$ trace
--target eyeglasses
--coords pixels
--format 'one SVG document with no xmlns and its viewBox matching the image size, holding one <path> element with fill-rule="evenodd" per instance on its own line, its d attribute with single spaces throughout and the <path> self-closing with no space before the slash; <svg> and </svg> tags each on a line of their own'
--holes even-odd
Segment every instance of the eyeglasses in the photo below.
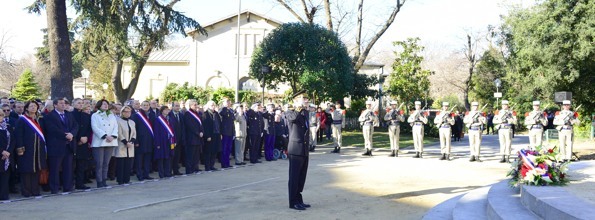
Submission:
<svg viewBox="0 0 595 220">
<path fill-rule="evenodd" d="M 129 111 L 125 110 L 127 111 L 122 111 L 122 113 L 130 113 L 132 111 Z"/>
<path fill-rule="evenodd" d="M 6 110 L 2 110 L 5 112 L 10 112 L 10 109 L 4 109 Z"/>
</svg>

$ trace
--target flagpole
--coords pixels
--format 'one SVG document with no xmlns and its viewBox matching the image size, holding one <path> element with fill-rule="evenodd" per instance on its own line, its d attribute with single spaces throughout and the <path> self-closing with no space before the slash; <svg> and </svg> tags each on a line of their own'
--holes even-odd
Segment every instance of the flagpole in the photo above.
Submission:
<svg viewBox="0 0 595 220">
<path fill-rule="evenodd" d="M 241 0 L 238 0 L 238 4 L 237 29 L 237 43 L 236 41 L 237 47 L 236 45 L 237 51 L 237 70 L 236 81 L 235 100 L 236 102 L 240 102 L 239 98 L 240 82 L 240 35 L 240 25 L 241 5 Z"/>
</svg>

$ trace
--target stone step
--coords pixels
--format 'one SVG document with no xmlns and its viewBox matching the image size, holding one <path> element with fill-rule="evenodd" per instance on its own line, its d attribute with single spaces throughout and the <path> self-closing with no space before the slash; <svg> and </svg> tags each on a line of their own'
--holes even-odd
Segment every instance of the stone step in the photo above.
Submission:
<svg viewBox="0 0 595 220">
<path fill-rule="evenodd" d="M 458 200 L 452 212 L 454 220 L 466 220 L 487 219 L 487 197 L 491 186 L 487 186 L 470 191 Z"/>
<path fill-rule="evenodd" d="M 466 194 L 462 194 L 457 196 L 456 196 L 445 201 L 437 205 L 430 210 L 424 215 L 422 219 L 425 220 L 451 220 L 453 216 L 453 210 L 458 200 Z"/>
<path fill-rule="evenodd" d="M 568 187 L 549 187 L 527 186 L 523 185 L 521 188 L 521 201 L 523 205 L 540 217 L 544 219 L 595 219 L 595 203 L 592 202 L 583 198 L 584 194 L 576 194 L 568 192 Z M 595 169 L 595 161 L 586 161 L 573 163 L 568 168 L 574 173 L 576 173 L 583 169 Z M 593 182 L 588 182 L 582 183 L 575 183 L 578 184 L 593 184 Z M 583 192 L 586 193 L 593 193 L 591 192 Z M 570 182 L 569 185 L 574 183 Z M 589 189 L 584 189 L 589 191 Z"/>
<path fill-rule="evenodd" d="M 493 220 L 516 219 L 530 220 L 535 219 L 542 219 L 521 204 L 519 189 L 510 187 L 508 183 L 509 180 L 504 180 L 493 185 L 489 190 L 487 197 L 487 219 Z"/>
</svg>

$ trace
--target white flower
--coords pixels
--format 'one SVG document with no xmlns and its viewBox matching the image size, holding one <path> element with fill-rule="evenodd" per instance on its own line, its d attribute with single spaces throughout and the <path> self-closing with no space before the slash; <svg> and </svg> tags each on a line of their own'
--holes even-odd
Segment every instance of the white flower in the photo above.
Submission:
<svg viewBox="0 0 595 220">
<path fill-rule="evenodd" d="M 566 173 L 568 170 L 567 165 L 569 164 L 567 163 L 563 163 L 560 167 L 560 172 L 562 173 Z"/>
<path fill-rule="evenodd" d="M 541 168 L 536 168 L 533 170 L 537 173 L 536 174 L 541 176 L 542 175 L 546 173 L 546 170 L 545 170 Z"/>
<path fill-rule="evenodd" d="M 529 182 L 533 182 L 533 181 L 538 174 L 537 173 L 535 170 L 536 169 L 533 169 L 529 170 L 526 174 L 526 176 L 522 179 Z"/>
</svg>

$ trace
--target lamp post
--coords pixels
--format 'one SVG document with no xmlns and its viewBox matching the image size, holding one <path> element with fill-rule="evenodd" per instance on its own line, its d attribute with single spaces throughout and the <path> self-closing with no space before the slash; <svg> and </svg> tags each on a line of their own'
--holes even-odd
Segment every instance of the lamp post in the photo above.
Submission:
<svg viewBox="0 0 595 220">
<path fill-rule="evenodd" d="M 502 82 L 501 81 L 499 78 L 496 78 L 494 81 L 494 83 L 497 89 L 496 93 L 494 95 L 497 99 L 496 107 L 498 105 L 499 99 L 499 98 L 503 96 L 502 95 L 499 91 L 499 87 L 500 87 Z"/>
<path fill-rule="evenodd" d="M 87 79 L 89 78 L 90 72 L 88 69 L 83 69 L 81 72 L 82 77 L 84 80 L 84 94 L 83 99 L 86 99 L 86 87 Z"/>
<path fill-rule="evenodd" d="M 264 106 L 264 99 L 265 81 L 265 74 L 269 74 L 271 71 L 271 67 L 267 65 L 261 67 L 261 71 L 262 75 L 261 74 L 262 90 L 262 103 Z"/>
<path fill-rule="evenodd" d="M 103 99 L 107 98 L 106 97 L 106 95 L 107 91 L 106 91 L 108 88 L 108 84 L 107 83 L 103 83 L 102 86 L 104 91 L 102 92 L 104 92 L 104 96 Z"/>
</svg>

